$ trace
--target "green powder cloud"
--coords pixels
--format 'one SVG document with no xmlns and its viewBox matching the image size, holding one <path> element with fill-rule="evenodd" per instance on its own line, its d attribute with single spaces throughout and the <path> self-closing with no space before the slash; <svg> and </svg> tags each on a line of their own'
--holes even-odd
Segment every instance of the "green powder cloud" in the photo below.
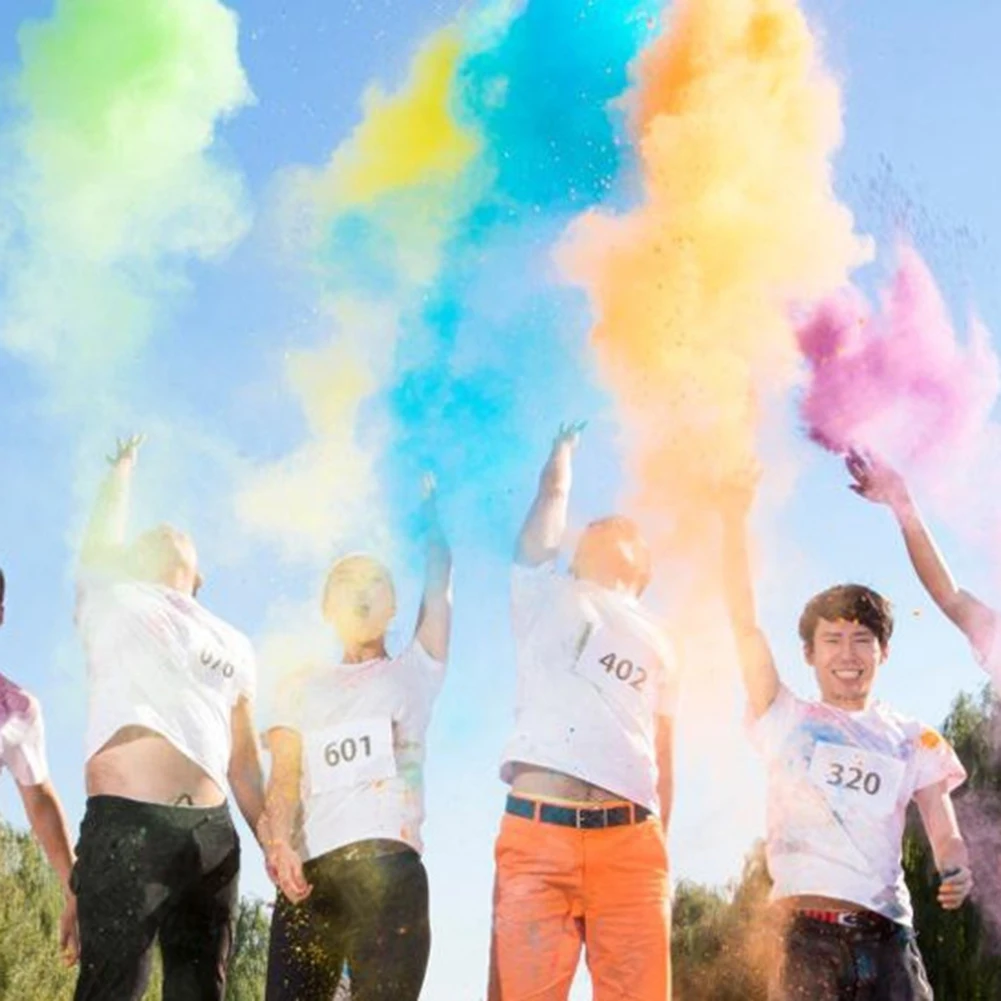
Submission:
<svg viewBox="0 0 1001 1001">
<path fill-rule="evenodd" d="M 249 214 L 241 177 L 213 148 L 218 123 L 251 101 L 252 95 L 239 59 L 236 15 L 215 0 L 58 0 L 49 20 L 26 23 L 19 32 L 22 69 L 12 89 L 13 119 L 2 141 L 0 176 L 0 342 L 47 374 L 66 404 L 88 398 L 99 375 L 134 358 L 162 308 L 183 283 L 185 261 L 216 258 L 246 232 Z"/>
</svg>

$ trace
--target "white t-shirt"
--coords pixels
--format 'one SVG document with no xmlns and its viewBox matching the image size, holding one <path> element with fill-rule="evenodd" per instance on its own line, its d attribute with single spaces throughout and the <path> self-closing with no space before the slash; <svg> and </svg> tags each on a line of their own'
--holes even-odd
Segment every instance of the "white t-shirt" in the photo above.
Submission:
<svg viewBox="0 0 1001 1001">
<path fill-rule="evenodd" d="M 767 860 L 774 883 L 773 900 L 802 894 L 848 900 L 906 926 L 912 923 L 912 906 L 902 871 L 901 854 L 907 806 L 920 789 L 945 781 L 950 792 L 965 780 L 966 772 L 951 747 L 937 732 L 877 701 L 861 712 L 847 712 L 825 703 L 800 700 L 783 685 L 770 709 L 751 725 L 751 738 L 765 759 L 768 775 L 767 828 Z"/>
<path fill-rule="evenodd" d="M 231 711 L 242 695 L 252 700 L 255 693 L 255 663 L 251 644 L 244 635 L 206 610 L 195 599 L 168 586 L 87 574 L 78 585 L 77 623 L 86 655 L 88 676 L 88 721 L 85 756 L 92 757 L 121 727 L 140 725 L 161 734 L 225 790 L 232 747 Z"/>
<path fill-rule="evenodd" d="M 515 730 L 505 749 L 500 777 L 511 783 L 516 762 L 532 765 L 574 776 L 659 813 L 656 741 L 657 719 L 674 715 L 677 698 L 677 674 L 673 653 L 657 625 L 637 601 L 582 580 L 558 574 L 552 562 L 536 567 L 514 566 L 512 574 L 512 616 L 518 671 Z"/>
<path fill-rule="evenodd" d="M 0 674 L 0 767 L 6 766 L 21 786 L 33 786 L 44 782 L 48 776 L 43 720 L 40 705 L 36 698 L 5 677 Z"/>
<path fill-rule="evenodd" d="M 290 674 L 279 686 L 269 727 L 294 729 L 301 735 L 303 760 L 301 790 L 303 826 L 299 851 L 304 859 L 314 858 L 348 844 L 369 839 L 399 840 L 422 852 L 421 827 L 424 817 L 423 772 L 427 731 L 433 706 L 442 684 L 446 665 L 430 656 L 416 638 L 399 656 L 351 664 L 319 664 Z"/>
</svg>

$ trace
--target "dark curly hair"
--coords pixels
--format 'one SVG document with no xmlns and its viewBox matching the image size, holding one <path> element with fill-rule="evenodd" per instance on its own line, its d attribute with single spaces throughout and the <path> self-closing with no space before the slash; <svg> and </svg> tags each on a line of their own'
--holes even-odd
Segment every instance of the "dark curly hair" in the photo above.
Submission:
<svg viewBox="0 0 1001 1001">
<path fill-rule="evenodd" d="M 799 619 L 799 634 L 808 651 L 812 651 L 813 640 L 819 620 L 835 621 L 840 619 L 861 624 L 869 629 L 875 635 L 885 655 L 894 627 L 892 606 L 888 599 L 864 585 L 850 583 L 833 586 L 813 596 L 806 605 Z"/>
</svg>

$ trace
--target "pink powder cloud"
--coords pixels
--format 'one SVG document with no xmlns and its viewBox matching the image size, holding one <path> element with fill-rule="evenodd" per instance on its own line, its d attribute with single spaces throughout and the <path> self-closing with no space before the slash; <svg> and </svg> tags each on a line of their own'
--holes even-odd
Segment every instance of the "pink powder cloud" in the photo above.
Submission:
<svg viewBox="0 0 1001 1001">
<path fill-rule="evenodd" d="M 811 370 L 800 412 L 810 437 L 829 450 L 840 453 L 852 448 L 873 450 L 916 472 L 946 456 L 972 455 L 984 433 L 1001 385 L 998 359 L 985 326 L 973 319 L 965 343 L 957 337 L 942 296 L 928 267 L 912 248 L 902 247 L 899 267 L 877 313 L 857 289 L 851 288 L 821 303 L 798 331 L 799 346 Z"/>
</svg>

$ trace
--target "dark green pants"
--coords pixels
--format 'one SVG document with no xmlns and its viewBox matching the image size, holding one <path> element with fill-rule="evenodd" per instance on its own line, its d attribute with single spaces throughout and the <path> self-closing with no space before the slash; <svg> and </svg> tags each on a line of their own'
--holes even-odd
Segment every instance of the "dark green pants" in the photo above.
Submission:
<svg viewBox="0 0 1001 1001">
<path fill-rule="evenodd" d="M 350 973 L 351 1001 L 418 1001 L 429 957 L 430 941 L 427 874 L 419 855 L 407 846 L 393 842 L 387 854 L 383 843 L 359 842 L 311 860 L 304 864 L 304 874 L 314 888 L 307 899 L 295 906 L 279 893 L 272 922 L 267 980 L 266 1001 L 330 1001 L 345 969 Z"/>
<path fill-rule="evenodd" d="M 163 1001 L 223 1001 L 227 967 L 232 941 L 232 921 L 238 897 L 239 841 L 227 807 L 185 808 L 148 804 L 111 796 L 89 797 L 77 847 L 77 861 L 70 882 L 77 895 L 81 954 L 75 1001 L 139 1001 L 150 976 L 153 941 L 158 938 L 163 961 Z"/>
</svg>

